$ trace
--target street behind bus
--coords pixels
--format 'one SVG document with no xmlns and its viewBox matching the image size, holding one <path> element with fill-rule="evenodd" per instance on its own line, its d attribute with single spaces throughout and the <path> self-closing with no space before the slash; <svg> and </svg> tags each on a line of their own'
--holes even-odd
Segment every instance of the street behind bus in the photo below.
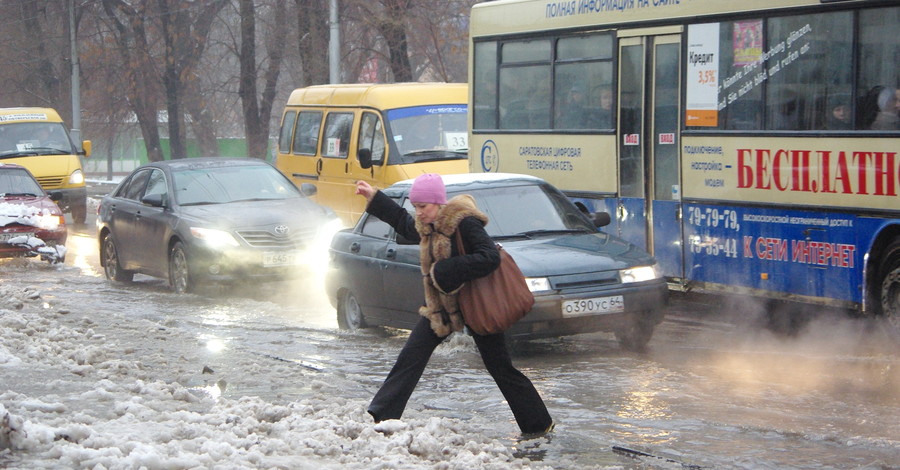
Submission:
<svg viewBox="0 0 900 470">
<path fill-rule="evenodd" d="M 622 352 L 611 334 L 590 334 L 518 344 L 513 362 L 537 385 L 557 423 L 555 433 L 535 439 L 521 439 L 506 403 L 485 370 L 470 338 L 458 334 L 438 348 L 404 415 L 405 425 L 373 442 L 348 437 L 346 442 L 326 442 L 339 450 L 342 468 L 369 468 L 379 462 L 402 468 L 441 468 L 442 459 L 457 459 L 461 444 L 441 431 L 461 425 L 472 442 L 498 442 L 501 447 L 481 443 L 477 461 L 466 468 L 900 468 L 900 340 L 887 327 L 823 310 L 793 335 L 776 335 L 761 326 L 762 307 L 751 300 L 677 294 L 644 354 Z M 356 411 L 331 417 L 340 425 L 366 430 L 375 426 L 363 410 L 389 370 L 407 335 L 403 331 L 376 329 L 353 333 L 338 331 L 335 314 L 313 280 L 177 296 L 160 280 L 138 275 L 132 285 L 110 285 L 103 276 L 90 214 L 87 226 L 71 226 L 66 265 L 54 267 L 38 261 L 5 260 L 0 263 L 4 294 L 21 296 L 29 288 L 39 293 L 47 321 L 57 322 L 47 336 L 88 323 L 91 332 L 71 346 L 92 351 L 97 338 L 122 361 L 131 360 L 156 381 L 190 389 L 221 382 L 224 391 L 217 401 L 232 411 L 256 399 L 262 408 L 294 407 L 325 390 L 329 401 Z M 229 425 L 204 436 L 184 430 L 194 424 L 173 422 L 177 429 L 158 437 L 110 426 L 89 393 L 103 368 L 103 381 L 132 380 L 128 375 L 84 361 L 79 371 L 28 370 L 0 357 L 1 402 L 10 414 L 30 421 L 32 426 L 51 423 L 47 415 L 74 422 L 123 449 L 121 454 L 167 447 L 192 456 L 198 446 L 191 441 L 203 437 L 228 447 Z M 288 448 L 264 443 L 275 434 L 254 436 L 273 453 L 260 461 L 242 460 L 240 449 L 203 456 L 211 466 L 308 468 L 310 458 L 296 449 L 314 449 L 322 430 L 293 428 Z M 76 436 L 21 451 L 0 450 L 0 463 L 16 468 L 52 468 L 59 456 L 95 456 L 81 464 L 104 462 L 90 446 L 98 443 Z M 150 426 L 159 420 L 150 401 L 138 415 Z M 120 414 L 127 413 L 129 395 L 113 396 Z M 436 441 L 436 452 L 423 452 L 425 434 Z M 11 303 L 3 303 L 0 318 L 16 315 Z M 162 468 L 161 458 L 141 461 L 148 468 Z M 107 468 L 126 468 L 134 454 Z M 118 435 L 147 440 L 138 447 Z"/>
</svg>

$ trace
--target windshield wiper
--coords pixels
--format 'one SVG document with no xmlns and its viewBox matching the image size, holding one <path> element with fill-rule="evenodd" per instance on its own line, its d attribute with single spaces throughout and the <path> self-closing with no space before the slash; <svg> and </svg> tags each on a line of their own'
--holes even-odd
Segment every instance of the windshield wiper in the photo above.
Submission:
<svg viewBox="0 0 900 470">
<path fill-rule="evenodd" d="M 21 192 L 23 193 L 0 193 L 0 197 L 10 197 L 23 196 L 36 197 L 40 196 L 39 194 L 29 193 Z"/>
<path fill-rule="evenodd" d="M 581 228 L 577 229 L 551 229 L 533 230 L 524 232 L 520 232 L 518 235 L 530 238 L 536 235 L 540 236 L 545 235 L 561 234 L 572 233 L 594 233 L 594 231 L 591 231 L 585 228 Z"/>
</svg>

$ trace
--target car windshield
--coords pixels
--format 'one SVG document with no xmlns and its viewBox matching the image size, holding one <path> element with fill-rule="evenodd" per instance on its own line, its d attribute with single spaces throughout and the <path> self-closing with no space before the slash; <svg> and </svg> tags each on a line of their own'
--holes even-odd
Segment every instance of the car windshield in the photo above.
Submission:
<svg viewBox="0 0 900 470">
<path fill-rule="evenodd" d="M 18 123 L 8 123 L 0 125 L 0 158 L 24 155 L 36 155 L 75 154 L 76 152 L 63 123 L 41 122 L 22 122 Z"/>
<path fill-rule="evenodd" d="M 184 169 L 174 173 L 175 199 L 179 205 L 210 204 L 219 204 L 239 201 L 256 200 L 284 199 L 301 197 L 299 190 L 276 169 L 265 165 L 253 166 L 243 165 L 239 166 L 220 166 Z"/>
<path fill-rule="evenodd" d="M 5 169 L 0 169 L 0 196 L 39 196 L 44 194 L 40 186 L 24 169 L 14 168 L 9 168 Z"/>
<path fill-rule="evenodd" d="M 489 222 L 485 228 L 489 235 L 494 238 L 521 237 L 539 236 L 543 234 L 555 234 L 569 232 L 597 232 L 596 228 L 563 194 L 544 185 L 527 184 L 518 186 L 511 186 L 464 191 L 450 191 L 450 197 L 456 194 L 469 194 L 475 198 L 477 207 L 488 216 Z M 407 208 L 411 209 L 407 199 Z"/>
<path fill-rule="evenodd" d="M 454 105 L 434 105 L 403 108 L 388 110 L 387 115 L 394 141 L 400 153 L 400 158 L 395 161 L 392 156 L 391 163 L 401 164 L 440 160 L 451 160 L 467 158 L 467 105 L 462 104 Z"/>
</svg>

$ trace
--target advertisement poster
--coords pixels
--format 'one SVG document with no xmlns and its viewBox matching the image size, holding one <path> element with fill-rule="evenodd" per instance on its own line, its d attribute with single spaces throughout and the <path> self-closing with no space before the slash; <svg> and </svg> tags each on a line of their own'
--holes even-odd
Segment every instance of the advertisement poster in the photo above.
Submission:
<svg viewBox="0 0 900 470">
<path fill-rule="evenodd" d="M 733 40 L 734 48 L 734 67 L 742 66 L 751 64 L 760 60 L 762 53 L 763 46 L 762 41 L 762 20 L 738 22 L 734 24 Z"/>
<path fill-rule="evenodd" d="M 712 24 L 691 25 L 688 30 L 687 103 L 685 121 L 687 126 L 717 126 L 718 122 L 719 54 L 719 36 L 720 26 L 717 22 Z"/>
</svg>

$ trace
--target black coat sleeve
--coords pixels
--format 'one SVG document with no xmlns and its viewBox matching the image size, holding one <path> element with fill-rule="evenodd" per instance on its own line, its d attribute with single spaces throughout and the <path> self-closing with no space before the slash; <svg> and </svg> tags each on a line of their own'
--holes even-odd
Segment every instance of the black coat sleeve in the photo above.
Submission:
<svg viewBox="0 0 900 470">
<path fill-rule="evenodd" d="M 405 209 L 399 205 L 392 199 L 380 191 L 377 191 L 375 195 L 368 205 L 366 211 L 370 214 L 380 219 L 395 229 L 397 233 L 412 242 L 419 243 L 420 237 L 415 226 L 415 218 Z"/>
<path fill-rule="evenodd" d="M 433 281 L 443 292 L 451 292 L 461 287 L 463 283 L 488 275 L 500 266 L 500 255 L 495 243 L 486 232 L 481 221 L 474 217 L 466 217 L 460 223 L 457 230 L 461 233 L 466 255 L 459 254 L 455 233 L 453 237 L 452 257 L 439 261 L 433 266 Z"/>
</svg>

